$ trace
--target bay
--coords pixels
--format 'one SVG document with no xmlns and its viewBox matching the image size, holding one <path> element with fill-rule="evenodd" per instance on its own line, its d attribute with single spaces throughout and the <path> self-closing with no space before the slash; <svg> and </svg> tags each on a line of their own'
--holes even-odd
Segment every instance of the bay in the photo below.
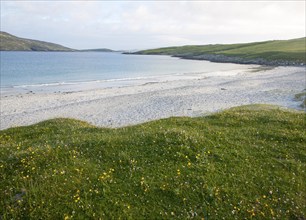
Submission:
<svg viewBox="0 0 306 220">
<path fill-rule="evenodd" d="M 214 63 L 206 61 L 188 60 L 181 59 L 168 56 L 152 55 L 126 55 L 119 53 L 87 52 L 9 52 L 1 51 L 1 92 L 26 91 L 54 91 L 58 90 L 63 91 L 75 91 L 85 89 L 91 89 L 104 87 L 125 86 L 157 81 L 181 79 L 199 74 L 233 70 L 247 68 L 243 65 L 226 63 Z"/>
</svg>

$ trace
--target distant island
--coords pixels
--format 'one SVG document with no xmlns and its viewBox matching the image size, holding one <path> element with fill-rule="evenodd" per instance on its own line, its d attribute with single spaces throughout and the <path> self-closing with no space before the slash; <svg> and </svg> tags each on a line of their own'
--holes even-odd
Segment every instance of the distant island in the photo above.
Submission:
<svg viewBox="0 0 306 220">
<path fill-rule="evenodd" d="M 206 60 L 214 62 L 224 62 L 244 64 L 253 64 L 283 66 L 304 66 L 306 63 L 306 37 L 302 38 L 287 40 L 279 40 L 238 44 L 226 44 L 204 45 L 197 45 L 174 47 L 169 47 L 145 50 L 127 54 L 156 55 L 168 55 L 185 59 Z"/>
<path fill-rule="evenodd" d="M 69 52 L 113 52 L 115 51 L 106 48 L 98 49 L 94 49 L 78 50 L 66 47 L 58 44 L 47 42 L 37 40 L 22 38 L 13 35 L 6 32 L 1 31 L 0 34 L 0 51 L 48 51 Z"/>
<path fill-rule="evenodd" d="M 80 50 L 78 51 L 85 52 L 114 52 L 116 51 L 109 49 L 105 48 L 101 48 L 99 49 L 88 49 Z"/>
</svg>

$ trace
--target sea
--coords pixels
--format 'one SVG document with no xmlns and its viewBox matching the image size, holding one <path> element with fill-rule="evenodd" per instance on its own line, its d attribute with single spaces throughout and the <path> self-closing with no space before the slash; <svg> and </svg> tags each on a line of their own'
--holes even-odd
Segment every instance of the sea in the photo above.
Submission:
<svg viewBox="0 0 306 220">
<path fill-rule="evenodd" d="M 227 63 L 215 63 L 207 61 L 189 60 L 169 56 L 157 55 L 128 55 L 117 52 L 12 52 L 0 51 L 0 58 L 1 78 L 0 85 L 1 94 L 35 92 L 71 92 L 91 89 L 128 86 L 138 85 L 153 82 L 160 82 L 172 80 L 181 80 L 212 75 L 217 74 L 234 74 L 236 69 L 244 69 L 246 65 L 233 64 Z"/>
</svg>

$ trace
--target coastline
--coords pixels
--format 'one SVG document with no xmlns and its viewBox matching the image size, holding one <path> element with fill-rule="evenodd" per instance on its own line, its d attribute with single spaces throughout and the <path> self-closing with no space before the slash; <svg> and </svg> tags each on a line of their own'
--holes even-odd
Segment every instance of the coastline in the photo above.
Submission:
<svg viewBox="0 0 306 220">
<path fill-rule="evenodd" d="M 303 63 L 298 63 L 293 61 L 283 60 L 282 61 L 278 60 L 273 60 L 269 61 L 265 59 L 261 58 L 246 59 L 238 56 L 228 56 L 220 54 L 203 54 L 199 55 L 175 55 L 172 57 L 178 57 L 183 59 L 198 60 L 204 60 L 219 63 L 226 63 L 245 64 L 262 65 L 278 67 L 276 66 L 287 66 L 302 67 L 306 65 Z"/>
<path fill-rule="evenodd" d="M 302 62 L 301 63 L 293 61 L 285 60 L 270 60 L 270 61 L 263 58 L 256 58 L 248 59 L 237 56 L 228 56 L 221 54 L 203 54 L 197 55 L 190 53 L 192 54 L 179 54 L 175 55 L 158 53 L 154 54 L 144 54 L 140 52 L 129 53 L 126 52 L 122 54 L 131 55 L 162 55 L 180 58 L 182 59 L 193 60 L 203 60 L 218 63 L 231 63 L 245 65 L 260 65 L 276 67 L 282 66 L 287 67 L 305 67 L 306 64 Z"/>
<path fill-rule="evenodd" d="M 182 78 L 172 77 L 161 80 L 139 81 L 138 83 L 121 87 L 119 86 L 97 88 L 89 90 L 80 89 L 80 91 L 68 92 L 63 91 L 42 93 L 26 93 L 5 95 L 1 94 L 1 124 L 0 129 L 33 124 L 48 119 L 61 117 L 80 119 L 101 127 L 121 127 L 174 116 L 188 116 L 192 117 L 205 115 L 236 106 L 251 104 L 272 104 L 301 110 L 300 103 L 294 100 L 294 95 L 301 92 L 305 89 L 305 69 L 301 67 L 284 67 L 266 68 L 256 67 L 232 72 L 228 71 L 221 74 L 200 74 L 187 75 Z"/>
</svg>

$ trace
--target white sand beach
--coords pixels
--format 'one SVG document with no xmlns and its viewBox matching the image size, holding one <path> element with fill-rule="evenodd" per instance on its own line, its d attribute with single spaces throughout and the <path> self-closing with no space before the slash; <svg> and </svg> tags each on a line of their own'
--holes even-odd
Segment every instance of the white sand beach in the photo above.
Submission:
<svg viewBox="0 0 306 220">
<path fill-rule="evenodd" d="M 259 103 L 264 104 L 272 104 L 301 110 L 300 103 L 294 100 L 294 95 L 301 92 L 305 89 L 305 67 L 290 67 L 262 68 L 258 66 L 250 66 L 249 68 L 225 73 L 213 74 L 203 74 L 199 73 L 185 78 L 169 78 L 125 87 L 99 88 L 68 93 L 64 92 L 58 92 L 10 94 L 1 94 L 0 104 L 1 108 L 1 121 L 0 129 L 33 124 L 44 120 L 61 117 L 78 119 L 86 121 L 94 125 L 104 127 L 119 127 L 137 124 L 153 120 L 175 116 L 201 116 L 236 106 Z"/>
</svg>

